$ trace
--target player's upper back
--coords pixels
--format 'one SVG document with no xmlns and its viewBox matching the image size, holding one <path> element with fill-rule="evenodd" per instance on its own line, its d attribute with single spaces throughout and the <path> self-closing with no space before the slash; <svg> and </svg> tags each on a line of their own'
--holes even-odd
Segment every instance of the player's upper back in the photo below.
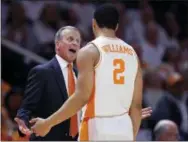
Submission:
<svg viewBox="0 0 188 142">
<path fill-rule="evenodd" d="M 118 38 L 110 38 L 101 36 L 92 41 L 92 42 L 98 49 L 100 53 L 100 58 L 98 63 L 95 68 L 95 109 L 96 115 L 102 116 L 109 115 L 117 115 L 129 110 L 132 100 L 134 88 L 134 82 L 136 77 L 138 64 L 137 56 L 135 52 L 132 47 L 120 39 Z"/>
</svg>

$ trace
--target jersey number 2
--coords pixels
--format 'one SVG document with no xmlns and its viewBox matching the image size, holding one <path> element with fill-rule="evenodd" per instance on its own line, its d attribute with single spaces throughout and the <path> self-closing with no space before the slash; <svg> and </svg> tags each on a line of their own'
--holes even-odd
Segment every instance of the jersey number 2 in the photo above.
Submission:
<svg viewBox="0 0 188 142">
<path fill-rule="evenodd" d="M 121 59 L 114 59 L 113 62 L 113 66 L 115 67 L 119 67 L 113 70 L 113 78 L 114 84 L 124 84 L 125 82 L 125 78 L 123 74 L 121 73 L 124 73 L 125 69 L 125 61 Z"/>
</svg>

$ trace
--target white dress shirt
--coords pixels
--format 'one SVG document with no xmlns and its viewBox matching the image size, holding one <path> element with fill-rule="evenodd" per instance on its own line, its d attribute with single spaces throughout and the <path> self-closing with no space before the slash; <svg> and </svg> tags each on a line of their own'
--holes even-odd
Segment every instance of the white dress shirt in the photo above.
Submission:
<svg viewBox="0 0 188 142">
<path fill-rule="evenodd" d="M 69 63 L 58 55 L 56 53 L 56 58 L 59 64 L 64 78 L 67 91 L 68 95 L 69 94 L 68 89 L 68 67 L 67 67 Z M 74 72 L 73 73 L 75 82 L 76 84 L 76 77 Z"/>
<path fill-rule="evenodd" d="M 68 89 L 68 67 L 67 66 L 69 63 L 58 55 L 56 53 L 56 58 L 59 64 L 64 78 L 67 91 L 68 95 L 69 94 Z M 78 129 L 79 127 L 81 118 L 79 117 L 81 116 L 80 112 L 77 113 L 78 115 L 77 114 L 78 118 Z M 75 72 L 73 70 L 73 72 L 75 83 L 75 85 L 77 80 L 76 77 Z"/>
</svg>

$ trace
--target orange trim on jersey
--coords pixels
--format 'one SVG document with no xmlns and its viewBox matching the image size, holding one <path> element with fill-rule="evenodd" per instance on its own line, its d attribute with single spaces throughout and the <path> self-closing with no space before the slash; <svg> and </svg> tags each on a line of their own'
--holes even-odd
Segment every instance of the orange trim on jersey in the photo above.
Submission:
<svg viewBox="0 0 188 142">
<path fill-rule="evenodd" d="M 98 62 L 95 66 L 94 69 L 95 69 L 100 65 L 102 58 L 102 57 L 101 53 L 102 55 L 101 51 L 99 51 L 100 55 L 99 61 Z M 98 50 L 99 50 L 99 49 L 98 48 Z"/>
<path fill-rule="evenodd" d="M 89 135 L 88 124 L 88 120 L 83 120 L 81 123 L 79 137 L 79 141 L 89 141 Z"/>
<path fill-rule="evenodd" d="M 93 84 L 92 93 L 90 97 L 90 99 L 87 105 L 86 104 L 86 109 L 83 120 L 82 120 L 80 128 L 79 140 L 82 141 L 87 141 L 89 140 L 88 127 L 88 122 L 90 119 L 95 117 L 95 71 L 94 74 L 94 79 Z"/>
<path fill-rule="evenodd" d="M 102 54 L 100 50 L 95 43 L 91 42 L 91 44 L 92 44 L 96 47 L 99 52 L 100 56 L 99 54 L 100 58 L 99 56 L 99 61 L 97 63 L 94 67 L 95 70 L 100 64 L 102 59 Z"/>
<path fill-rule="evenodd" d="M 95 117 L 95 71 L 94 73 L 94 80 L 93 84 L 92 93 L 88 102 L 88 104 L 87 104 L 85 113 L 84 118 L 91 118 Z"/>
</svg>

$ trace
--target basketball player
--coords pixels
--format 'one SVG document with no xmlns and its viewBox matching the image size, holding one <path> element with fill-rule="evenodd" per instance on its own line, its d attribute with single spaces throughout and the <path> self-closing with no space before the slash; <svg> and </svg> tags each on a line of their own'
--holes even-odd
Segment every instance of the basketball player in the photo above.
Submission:
<svg viewBox="0 0 188 142">
<path fill-rule="evenodd" d="M 119 17 L 118 11 L 113 5 L 105 4 L 96 9 L 92 25 L 96 39 L 92 41 L 79 51 L 77 58 L 77 65 L 79 73 L 75 92 L 63 105 L 59 110 L 46 119 L 36 118 L 29 121 L 36 124 L 32 128 L 33 132 L 41 136 L 46 135 L 52 127 L 66 120 L 75 114 L 84 106 L 82 122 L 80 127 L 79 140 L 131 140 L 135 140 L 137 134 L 140 126 L 141 120 L 142 98 L 142 74 L 138 59 L 136 54 L 132 47 L 120 39 L 116 37 L 115 33 L 118 29 Z"/>
</svg>

